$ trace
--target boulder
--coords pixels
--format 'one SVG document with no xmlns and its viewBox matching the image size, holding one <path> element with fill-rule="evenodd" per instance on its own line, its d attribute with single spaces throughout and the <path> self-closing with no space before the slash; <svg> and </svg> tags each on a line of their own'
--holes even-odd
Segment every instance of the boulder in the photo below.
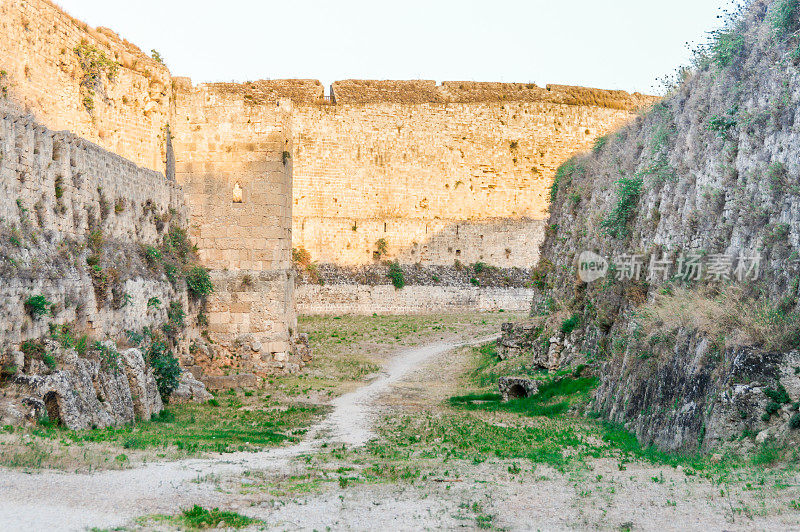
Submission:
<svg viewBox="0 0 800 532">
<path fill-rule="evenodd" d="M 181 375 L 178 387 L 171 394 L 169 400 L 170 404 L 185 404 L 190 402 L 203 403 L 213 398 L 213 395 L 207 391 L 205 384 L 197 380 L 191 372 L 184 371 Z"/>
<path fill-rule="evenodd" d="M 500 393 L 504 402 L 514 399 L 530 397 L 536 394 L 538 390 L 538 383 L 529 378 L 521 377 L 500 377 L 498 384 Z"/>
</svg>

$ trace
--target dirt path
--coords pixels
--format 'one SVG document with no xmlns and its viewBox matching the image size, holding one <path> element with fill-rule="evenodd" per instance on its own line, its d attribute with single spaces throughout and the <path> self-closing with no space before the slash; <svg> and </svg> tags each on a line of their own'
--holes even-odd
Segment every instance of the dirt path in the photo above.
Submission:
<svg viewBox="0 0 800 532">
<path fill-rule="evenodd" d="M 194 504 L 218 507 L 221 494 L 202 479 L 212 476 L 236 475 L 252 469 L 271 469 L 276 471 L 287 468 L 292 458 L 318 449 L 323 445 L 335 442 L 355 446 L 362 445 L 373 437 L 372 423 L 377 413 L 376 400 L 396 383 L 434 357 L 460 346 L 484 343 L 496 337 L 488 337 L 466 342 L 456 343 L 440 342 L 400 352 L 390 360 L 376 380 L 354 392 L 339 397 L 332 403 L 334 410 L 327 418 L 310 429 L 306 438 L 300 444 L 259 453 L 235 453 L 211 459 L 196 459 L 154 463 L 128 470 L 78 474 L 49 471 L 31 474 L 13 470 L 4 470 L 0 476 L 0 530 L 83 530 L 89 527 L 119 527 L 139 516 L 158 513 L 173 514 L 179 509 Z"/>
</svg>

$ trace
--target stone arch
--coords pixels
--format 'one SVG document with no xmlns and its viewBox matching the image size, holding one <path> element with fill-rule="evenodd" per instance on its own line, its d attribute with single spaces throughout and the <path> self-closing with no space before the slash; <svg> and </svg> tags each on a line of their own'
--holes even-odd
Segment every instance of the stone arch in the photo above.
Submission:
<svg viewBox="0 0 800 532">
<path fill-rule="evenodd" d="M 517 399 L 524 398 L 528 397 L 528 392 L 524 386 L 518 383 L 514 383 L 508 390 L 508 399 Z"/>
<path fill-rule="evenodd" d="M 58 395 L 55 391 L 51 391 L 44 394 L 43 400 L 49 421 L 54 424 L 58 425 L 62 424 L 61 414 L 58 399 Z"/>
</svg>

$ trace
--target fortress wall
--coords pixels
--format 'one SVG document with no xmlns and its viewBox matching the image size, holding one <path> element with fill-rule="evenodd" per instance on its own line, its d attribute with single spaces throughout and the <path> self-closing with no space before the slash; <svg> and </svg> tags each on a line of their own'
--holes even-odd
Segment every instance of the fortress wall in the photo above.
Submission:
<svg viewBox="0 0 800 532">
<path fill-rule="evenodd" d="M 157 326 L 166 320 L 166 308 L 170 301 L 179 301 L 187 308 L 186 292 L 173 287 L 165 277 L 143 267 L 141 245 L 156 245 L 171 225 L 186 226 L 186 212 L 180 187 L 164 178 L 162 174 L 143 168 L 70 133 L 51 131 L 9 105 L 1 104 L 0 110 L 0 294 L 0 347 L 47 335 L 49 322 L 62 323 L 78 322 L 99 338 L 120 336 L 125 329 L 138 330 L 145 326 Z M 51 318 L 33 320 L 26 311 L 25 301 L 33 295 L 43 295 L 56 306 Z M 89 234 L 92 230 L 102 235 L 102 252 L 97 280 L 87 264 Z M 156 296 L 165 304 L 159 309 L 148 308 L 147 301 Z M 100 278 L 108 286 L 103 296 L 92 289 Z"/>
<path fill-rule="evenodd" d="M 222 363 L 257 373 L 265 373 L 292 363 L 289 356 L 296 331 L 296 316 L 294 308 L 294 274 L 291 263 L 291 196 L 292 186 L 291 103 L 286 99 L 258 102 L 244 97 L 238 85 L 210 84 L 193 87 L 186 78 L 176 78 L 175 118 L 173 122 L 173 141 L 176 157 L 176 178 L 184 187 L 190 210 L 190 232 L 199 249 L 202 262 L 211 268 L 217 290 L 209 301 L 209 330 L 218 345 L 227 350 L 231 359 Z"/>
<path fill-rule="evenodd" d="M 0 5 L 0 98 L 8 98 L 22 105 L 41 123 L 54 130 L 68 130 L 140 165 L 161 172 L 165 171 L 165 147 L 162 129 L 170 120 L 171 78 L 167 68 L 109 30 L 102 28 L 94 29 L 66 14 L 47 0 L 4 0 Z M 109 68 L 98 69 L 98 83 L 91 92 L 80 86 L 86 73 L 82 67 L 78 53 L 79 46 L 86 52 L 104 54 L 108 60 L 118 63 L 115 75 L 109 80 Z"/>
<path fill-rule="evenodd" d="M 298 285 L 297 290 L 297 304 L 298 312 L 310 315 L 330 315 L 353 314 L 367 315 L 378 314 L 417 314 L 474 311 L 496 311 L 500 310 L 517 312 L 529 310 L 529 302 L 534 293 L 534 289 L 411 285 L 397 291 L 392 285 L 379 285 L 373 286 L 349 285 Z"/>
<path fill-rule="evenodd" d="M 506 267 L 530 267 L 536 263 L 549 201 L 549 189 L 557 167 L 573 153 L 590 148 L 598 136 L 608 133 L 630 118 L 635 106 L 646 103 L 648 98 L 617 91 L 569 88 L 551 90 L 520 84 L 435 85 L 431 82 L 349 82 L 334 83 L 335 105 L 298 105 L 294 112 L 294 184 L 293 226 L 294 246 L 307 249 L 314 260 L 345 265 L 358 265 L 372 262 L 378 238 L 388 241 L 390 258 L 425 264 L 451 264 L 457 259 L 467 263 L 479 260 Z M 609 107 L 576 103 L 581 101 L 606 103 Z M 382 96 L 390 102 L 376 101 Z"/>
</svg>

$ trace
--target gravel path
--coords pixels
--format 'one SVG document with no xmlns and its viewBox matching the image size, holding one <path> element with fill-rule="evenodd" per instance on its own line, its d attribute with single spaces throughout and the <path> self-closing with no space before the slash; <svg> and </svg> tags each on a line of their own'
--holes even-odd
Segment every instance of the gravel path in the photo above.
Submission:
<svg viewBox="0 0 800 532">
<path fill-rule="evenodd" d="M 441 342 L 402 351 L 393 357 L 378 377 L 368 385 L 334 400 L 332 413 L 308 431 L 307 437 L 297 445 L 274 449 L 260 453 L 233 453 L 210 459 L 194 459 L 154 463 L 128 470 L 77 474 L 47 471 L 32 474 L 15 470 L 3 470 L 0 476 L 0 530 L 84 530 L 88 527 L 119 527 L 139 516 L 158 513 L 174 514 L 179 508 L 199 504 L 207 506 L 219 506 L 220 495 L 209 483 L 197 481 L 211 475 L 233 475 L 252 469 L 283 469 L 296 456 L 316 450 L 325 443 L 338 442 L 353 446 L 362 445 L 373 437 L 372 424 L 378 411 L 374 401 L 394 384 L 435 357 L 460 346 L 484 343 L 497 338 L 493 336 L 462 343 Z"/>
</svg>

